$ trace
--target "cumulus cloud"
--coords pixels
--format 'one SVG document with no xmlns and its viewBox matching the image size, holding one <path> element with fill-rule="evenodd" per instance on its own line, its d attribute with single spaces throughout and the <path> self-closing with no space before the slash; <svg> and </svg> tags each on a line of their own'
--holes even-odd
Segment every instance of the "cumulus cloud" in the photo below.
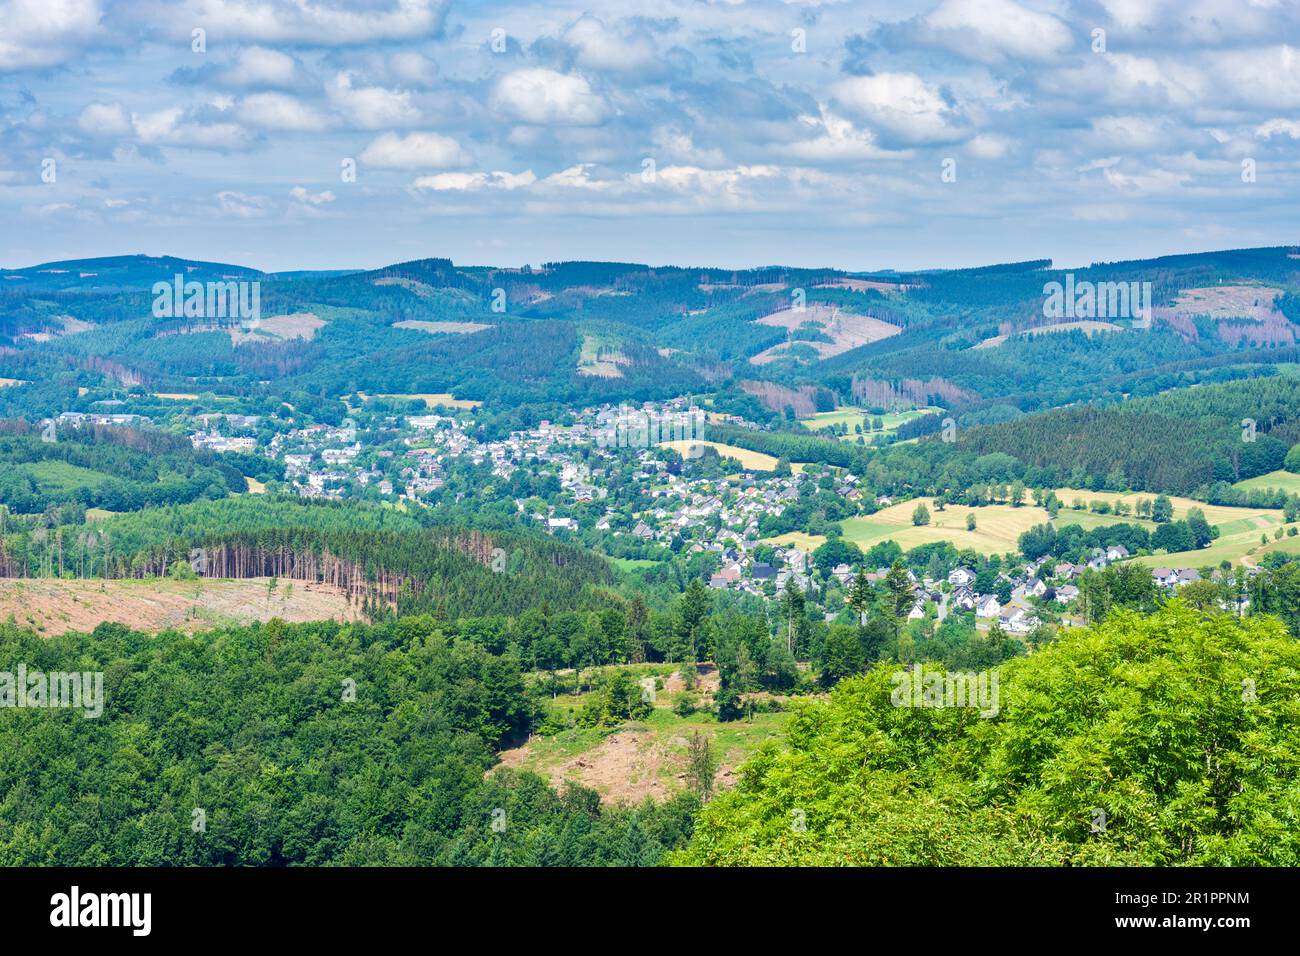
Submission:
<svg viewBox="0 0 1300 956">
<path fill-rule="evenodd" d="M 603 121 L 610 113 L 609 105 L 593 91 L 583 76 L 561 73 L 545 68 L 528 68 L 514 71 L 501 77 L 492 90 L 490 101 L 495 110 L 511 119 L 534 124 L 594 125 Z"/>
<path fill-rule="evenodd" d="M 879 73 L 874 75 L 854 77 L 840 81 L 833 89 L 835 99 L 844 110 L 903 143 L 912 144 L 952 142 L 964 135 L 958 124 L 960 118 L 937 88 L 927 83 L 915 73 Z"/>
<path fill-rule="evenodd" d="M 618 73 L 642 72 L 657 65 L 657 53 L 653 38 L 644 28 L 635 27 L 625 33 L 607 26 L 602 20 L 588 14 L 575 21 L 563 34 L 562 41 L 574 51 L 576 64 L 585 69 Z"/>
<path fill-rule="evenodd" d="M 131 123 L 124 108 L 118 103 L 91 103 L 83 109 L 77 121 L 78 128 L 85 134 L 93 137 L 122 137 L 130 135 L 132 131 Z"/>
<path fill-rule="evenodd" d="M 343 72 L 338 74 L 328 92 L 330 100 L 339 111 L 359 128 L 370 129 L 413 124 L 420 120 L 420 110 L 415 106 L 410 91 L 393 90 L 378 86 L 355 87 L 350 74 Z"/>
<path fill-rule="evenodd" d="M 202 25 L 210 35 L 268 43 L 278 42 L 338 46 L 430 37 L 440 32 L 448 0 L 387 0 L 347 6 L 315 0 L 190 0 L 179 9 L 184 13 L 171 12 L 186 22 Z"/>
<path fill-rule="evenodd" d="M 323 116 L 310 107 L 294 97 L 278 93 L 259 93 L 246 96 L 239 105 L 239 113 L 243 121 L 253 126 L 270 130 L 293 131 L 317 131 L 325 128 L 327 124 Z"/>
<path fill-rule="evenodd" d="M 439 191 L 477 191 L 485 189 L 500 189 L 508 191 L 529 186 L 537 181 L 536 177 L 530 169 L 518 174 L 500 171 L 486 172 L 455 172 L 436 174 L 417 178 L 412 184 L 415 188 Z"/>
<path fill-rule="evenodd" d="M 1028 9 L 1010 0 L 945 0 L 937 8 L 920 19 L 917 30 L 918 38 L 977 60 L 995 62 L 1004 59 L 1044 62 L 1053 60 L 1070 49 L 1075 41 L 1067 25 L 1053 15 Z"/>
<path fill-rule="evenodd" d="M 318 206 L 336 201 L 336 196 L 332 191 L 326 190 L 316 193 L 312 193 L 304 187 L 296 186 L 289 191 L 291 196 L 296 202 L 312 206 Z"/>
<path fill-rule="evenodd" d="M 446 169 L 464 165 L 470 158 L 455 139 L 437 133 L 427 132 L 418 132 L 402 137 L 392 131 L 377 137 L 360 154 L 361 161 L 370 166 L 389 169 Z"/>
<path fill-rule="evenodd" d="M 1258 138 L 1268 139 L 1276 135 L 1285 135 L 1294 140 L 1300 138 L 1300 123 L 1294 120 L 1275 118 L 1257 126 L 1254 133 Z"/>
<path fill-rule="evenodd" d="M 297 85 L 300 81 L 298 63 L 292 56 L 277 50 L 255 47 L 247 47 L 238 52 L 233 63 L 219 74 L 220 81 L 228 85 L 246 87 L 277 87 L 288 88 Z"/>
<path fill-rule="evenodd" d="M 99 0 L 0 0 L 0 72 L 47 68 L 63 64 L 75 58 L 82 47 L 95 38 L 104 13 Z"/>
<path fill-rule="evenodd" d="M 186 147 L 219 150 L 242 150 L 251 145 L 252 136 L 238 124 L 226 121 L 209 122 L 185 109 L 174 107 L 142 114 L 133 113 L 131 121 L 137 140 L 144 145 Z"/>
<path fill-rule="evenodd" d="M 1014 145 L 1013 140 L 1003 135 L 992 133 L 985 133 L 974 136 L 965 145 L 966 151 L 976 158 L 984 160 L 992 160 L 1001 159 L 1009 153 Z"/>
</svg>

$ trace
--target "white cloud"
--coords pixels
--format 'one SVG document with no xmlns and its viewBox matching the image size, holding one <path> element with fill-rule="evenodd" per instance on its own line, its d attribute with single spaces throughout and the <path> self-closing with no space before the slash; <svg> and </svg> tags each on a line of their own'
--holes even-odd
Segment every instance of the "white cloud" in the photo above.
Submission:
<svg viewBox="0 0 1300 956">
<path fill-rule="evenodd" d="M 492 108 L 514 119 L 533 124 L 596 125 L 603 121 L 609 113 L 609 107 L 601 97 L 592 91 L 586 79 L 580 76 L 560 73 L 543 67 L 517 70 L 503 76 L 497 81 L 490 98 Z"/>
<path fill-rule="evenodd" d="M 413 102 L 410 92 L 388 89 L 376 86 L 368 87 L 354 87 L 351 76 L 344 72 L 338 74 L 329 90 L 329 96 L 335 107 L 360 128 L 375 129 L 391 126 L 410 125 L 420 121 L 420 112 Z"/>
<path fill-rule="evenodd" d="M 1300 122 L 1286 119 L 1276 118 L 1259 125 L 1255 130 L 1255 135 L 1260 138 L 1267 139 L 1275 135 L 1285 135 L 1294 140 L 1300 138 Z"/>
<path fill-rule="evenodd" d="M 433 85 L 439 74 L 438 63 L 418 52 L 406 51 L 397 53 L 389 57 L 388 64 L 391 74 L 402 82 L 425 87 Z"/>
<path fill-rule="evenodd" d="M 819 116 L 808 115 L 799 117 L 800 123 L 816 133 L 812 138 L 799 140 L 781 147 L 780 152 L 785 155 L 808 162 L 830 162 L 880 158 L 890 154 L 878 146 L 871 131 L 856 128 L 852 122 L 823 107 Z"/>
<path fill-rule="evenodd" d="M 1013 139 L 997 134 L 978 134 L 965 144 L 966 151 L 978 159 L 991 160 L 1000 159 L 1009 153 L 1014 144 Z"/>
<path fill-rule="evenodd" d="M 45 68 L 60 65 L 76 57 L 80 48 L 95 37 L 103 12 L 99 0 L 0 0 L 0 72 Z"/>
<path fill-rule="evenodd" d="M 573 189 L 580 189 L 596 191 L 605 191 L 619 187 L 623 185 L 620 181 L 592 179 L 591 174 L 592 164 L 584 163 L 572 166 L 551 175 L 547 177 L 542 181 L 544 185 Z"/>
<path fill-rule="evenodd" d="M 219 74 L 221 82 L 235 86 L 266 87 L 292 87 L 299 82 L 298 67 L 294 58 L 280 51 L 257 47 L 248 47 L 239 51 L 233 64 Z"/>
<path fill-rule="evenodd" d="M 736 194 L 747 180 L 768 179 L 781 175 L 781 168 L 770 165 L 741 165 L 727 169 L 703 169 L 691 166 L 670 166 L 658 170 L 656 181 L 680 192 L 703 194 Z"/>
<path fill-rule="evenodd" d="M 251 125 L 266 129 L 289 131 L 317 131 L 325 128 L 327 122 L 320 114 L 294 97 L 277 93 L 257 93 L 245 97 L 240 104 L 240 117 Z"/>
<path fill-rule="evenodd" d="M 123 107 L 118 103 L 91 103 L 84 108 L 77 120 L 78 128 L 87 135 L 97 137 L 117 137 L 129 135 L 132 130 L 131 123 Z"/>
<path fill-rule="evenodd" d="M 572 24 L 563 35 L 563 41 L 576 51 L 576 64 L 586 69 L 619 73 L 639 71 L 656 64 L 656 49 L 650 36 L 640 32 L 625 36 L 607 26 L 600 20 L 590 15 L 584 15 Z"/>
<path fill-rule="evenodd" d="M 311 193 L 305 187 L 297 186 L 290 190 L 291 197 L 298 202 L 313 206 L 317 206 L 336 201 L 336 195 L 331 191 L 327 190 L 316 193 Z"/>
<path fill-rule="evenodd" d="M 1205 58 L 1215 79 L 1211 87 L 1216 99 L 1252 109 L 1270 108 L 1279 109 L 1300 109 L 1300 49 L 1285 44 L 1271 47 L 1215 51 Z"/>
<path fill-rule="evenodd" d="M 418 132 L 402 137 L 392 132 L 377 137 L 360 154 L 361 161 L 369 166 L 392 169 L 412 169 L 421 168 L 444 169 L 464 165 L 470 158 L 455 139 L 432 132 Z"/>
<path fill-rule="evenodd" d="M 249 133 L 237 124 L 225 122 L 219 123 L 204 123 L 189 117 L 185 111 L 179 108 L 169 108 L 145 114 L 132 114 L 131 120 L 136 136 L 141 143 L 148 145 L 189 147 L 223 150 L 234 150 L 247 148 L 252 142 Z"/>
<path fill-rule="evenodd" d="M 995 62 L 1005 59 L 1043 62 L 1059 56 L 1070 48 L 1074 41 L 1068 26 L 1055 16 L 1027 9 L 1010 0 L 946 0 L 921 20 L 921 34 L 925 39 L 977 60 Z"/>
<path fill-rule="evenodd" d="M 329 46 L 362 44 L 376 41 L 425 38 L 435 35 L 440 29 L 448 0 L 384 0 L 347 7 L 317 0 L 191 0 L 183 7 L 168 14 L 187 23 L 202 25 L 210 36 L 266 42 L 304 43 Z"/>
<path fill-rule="evenodd" d="M 518 174 L 500 171 L 467 173 L 461 172 L 444 173 L 417 178 L 412 185 L 417 188 L 441 191 L 476 191 L 484 189 L 503 189 L 508 191 L 528 186 L 536 182 L 536 177 L 530 169 Z"/>
<path fill-rule="evenodd" d="M 1108 149 L 1117 149 L 1130 152 L 1143 152 L 1161 149 L 1169 150 L 1176 141 L 1176 133 L 1161 117 L 1133 116 L 1105 116 L 1092 120 L 1092 142 L 1097 143 Z"/>
<path fill-rule="evenodd" d="M 961 132 L 955 125 L 957 118 L 938 90 L 913 73 L 879 73 L 874 75 L 853 77 L 835 84 L 833 91 L 836 99 L 844 109 L 876 127 L 888 131 L 907 143 L 937 143 L 953 141 L 961 137 Z"/>
<path fill-rule="evenodd" d="M 271 204 L 267 197 L 255 196 L 235 191 L 221 191 L 217 196 L 220 212 L 225 215 L 235 218 L 245 219 L 262 217 L 267 213 Z"/>
</svg>

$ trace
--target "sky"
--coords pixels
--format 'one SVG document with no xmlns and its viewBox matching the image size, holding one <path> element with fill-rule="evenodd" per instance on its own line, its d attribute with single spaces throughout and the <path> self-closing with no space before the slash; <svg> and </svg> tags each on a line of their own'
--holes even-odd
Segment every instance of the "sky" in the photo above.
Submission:
<svg viewBox="0 0 1300 956">
<path fill-rule="evenodd" d="M 518 265 L 582 259 L 738 268 L 777 264 L 862 270 L 944 268 L 1051 257 L 1061 267 L 1173 253 L 1300 243 L 1300 4 L 1291 0 L 892 0 L 883 3 L 720 0 L 461 2 L 457 0 L 0 0 L 0 266 L 19 267 L 59 259 L 139 253 L 231 262 L 263 269 L 368 268 L 417 258 L 446 257 L 461 265 Z"/>
</svg>

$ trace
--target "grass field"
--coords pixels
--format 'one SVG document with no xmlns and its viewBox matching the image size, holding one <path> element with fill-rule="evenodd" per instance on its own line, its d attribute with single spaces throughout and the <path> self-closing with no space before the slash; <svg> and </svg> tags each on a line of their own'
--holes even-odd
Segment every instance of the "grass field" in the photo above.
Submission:
<svg viewBox="0 0 1300 956">
<path fill-rule="evenodd" d="M 14 472 L 29 474 L 40 490 L 64 492 L 81 487 L 96 488 L 111 477 L 102 472 L 55 460 L 46 460 L 14 466 Z"/>
<path fill-rule="evenodd" d="M 648 559 L 612 558 L 608 558 L 609 562 L 622 571 L 633 571 L 656 566 L 662 563 L 657 561 Z"/>
<path fill-rule="evenodd" d="M 808 534 L 803 532 L 790 532 L 782 535 L 777 535 L 769 538 L 761 539 L 761 543 L 784 547 L 793 546 L 806 553 L 811 553 L 827 541 L 825 536 Z"/>
<path fill-rule="evenodd" d="M 1223 561 L 1252 567 L 1269 551 L 1277 550 L 1289 553 L 1300 553 L 1300 537 L 1292 538 L 1285 537 L 1278 541 L 1273 541 L 1273 534 L 1278 527 L 1285 527 L 1274 513 L 1261 513 L 1252 526 L 1242 530 L 1242 525 L 1252 522 L 1234 522 L 1219 526 L 1222 535 L 1204 549 L 1183 552 L 1165 553 L 1134 558 L 1135 562 L 1150 567 L 1180 567 L 1199 568 L 1218 565 Z M 1268 535 L 1268 545 L 1261 543 L 1261 535 Z"/>
<path fill-rule="evenodd" d="M 1049 520 L 1045 510 L 1029 504 L 1016 508 L 1006 505 L 992 505 L 975 508 L 950 503 L 942 513 L 935 509 L 933 499 L 920 499 L 931 512 L 931 524 L 917 527 L 911 521 L 918 499 L 894 505 L 869 516 L 851 518 L 841 523 L 846 538 L 865 550 L 882 541 L 892 540 L 905 550 L 937 541 L 948 541 L 958 548 L 969 548 L 984 554 L 1015 552 L 1020 534 Z M 1251 548 L 1260 548 L 1260 534 L 1271 534 L 1282 522 L 1281 511 L 1210 505 L 1185 498 L 1171 497 L 1175 519 L 1185 518 L 1189 508 L 1200 507 L 1208 520 L 1222 535 L 1209 549 L 1181 554 L 1161 554 L 1136 560 L 1149 565 L 1199 567 L 1224 560 L 1239 561 Z M 1086 530 L 1118 523 L 1135 523 L 1152 531 L 1156 524 L 1133 516 L 1076 511 L 1067 506 L 1077 498 L 1113 502 L 1123 500 L 1134 507 L 1139 497 L 1155 498 L 1151 495 L 1088 492 L 1074 489 L 1057 489 L 1057 496 L 1067 505 L 1057 514 L 1057 528 L 1075 524 Z M 966 517 L 973 512 L 978 526 L 974 532 L 966 531 Z"/>
<path fill-rule="evenodd" d="M 937 541 L 948 541 L 960 549 L 969 548 L 983 554 L 998 554 L 1016 551 L 1019 535 L 1034 526 L 1048 521 L 1046 510 L 1028 504 L 1017 508 L 1006 505 L 992 505 L 975 508 L 950 503 L 942 512 L 935 509 L 933 498 L 921 498 L 890 506 L 871 515 L 852 518 L 841 522 L 845 538 L 865 550 L 882 541 L 892 540 L 905 550 Z M 924 503 L 931 514 L 931 524 L 917 527 L 912 524 L 912 515 L 918 503 Z M 974 513 L 977 524 L 975 532 L 966 530 L 967 516 Z"/>
<path fill-rule="evenodd" d="M 928 414 L 940 412 L 940 408 L 930 407 L 900 412 L 891 412 L 881 416 L 883 427 L 883 431 L 869 431 L 865 426 L 866 421 L 875 417 L 859 407 L 849 406 L 840 406 L 835 411 L 819 413 L 802 422 L 808 429 L 819 430 L 830 426 L 843 424 L 847 426 L 849 434 L 838 437 L 842 440 L 855 441 L 859 437 L 854 431 L 855 426 L 864 426 L 863 433 L 869 440 L 870 435 L 892 434 L 904 423 Z"/>
<path fill-rule="evenodd" d="M 1186 552 L 1164 553 L 1134 558 L 1135 562 L 1150 567 L 1183 567 L 1198 568 L 1218 565 L 1225 560 L 1235 564 L 1254 564 L 1266 551 L 1260 540 L 1261 534 L 1267 534 L 1271 541 L 1273 532 L 1284 522 L 1281 510 L 1213 505 L 1178 496 L 1170 496 L 1175 521 L 1185 519 L 1190 508 L 1201 508 L 1208 522 L 1221 534 L 1208 548 Z M 1068 507 L 1077 497 L 1088 503 L 1095 500 L 1112 502 L 1122 500 L 1134 506 L 1139 498 L 1154 500 L 1155 495 L 1148 493 L 1111 493 L 1062 488 L 1056 491 L 1058 498 L 1067 505 L 1058 516 L 1058 526 L 1070 523 L 1086 514 L 1073 511 Z M 1139 523 L 1151 530 L 1156 526 L 1148 521 L 1139 521 L 1132 516 L 1098 515 L 1087 513 L 1087 519 L 1101 525 L 1121 521 Z M 1284 539 L 1277 549 L 1286 550 L 1288 542 L 1296 539 Z M 1078 521 L 1085 528 L 1095 526 Z M 1267 475 L 1253 481 L 1265 481 Z M 1273 475 L 1287 475 L 1284 471 Z"/>
<path fill-rule="evenodd" d="M 363 400 L 372 397 L 389 399 L 398 398 L 412 400 L 424 400 L 431 409 L 441 405 L 449 408 L 470 409 L 478 408 L 482 403 L 481 401 L 456 399 L 451 393 L 421 393 L 399 394 L 383 394 L 371 396 L 359 391 L 358 394 Z"/>
<path fill-rule="evenodd" d="M 692 445 L 703 445 L 716 449 L 720 456 L 735 458 L 745 469 L 764 471 L 773 471 L 779 460 L 772 456 L 731 445 L 710 441 L 685 439 L 660 443 L 663 447 L 667 447 L 684 455 Z"/>
<path fill-rule="evenodd" d="M 1256 490 L 1279 489 L 1290 494 L 1300 494 L 1300 474 L 1282 470 L 1278 470 L 1258 477 L 1237 482 L 1233 487 L 1242 490 Z"/>
<path fill-rule="evenodd" d="M 1200 508 L 1211 525 L 1222 525 L 1238 520 L 1270 515 L 1279 521 L 1282 513 L 1278 510 L 1256 509 L 1231 506 L 1213 505 L 1178 496 L 1170 496 L 1175 521 L 1184 519 L 1191 508 Z M 1056 494 L 1065 507 L 1058 518 L 1058 523 L 1068 514 L 1078 513 L 1068 510 L 1076 498 L 1082 499 L 1085 504 L 1095 500 L 1113 503 L 1118 500 L 1126 501 L 1134 510 L 1138 500 L 1143 498 L 1154 501 L 1157 496 L 1151 493 L 1138 493 L 1098 492 L 1067 488 L 1056 489 Z M 1133 520 L 1131 511 L 1129 516 L 1119 517 L 1112 515 L 1100 517 L 1107 519 L 1104 523 Z"/>
</svg>

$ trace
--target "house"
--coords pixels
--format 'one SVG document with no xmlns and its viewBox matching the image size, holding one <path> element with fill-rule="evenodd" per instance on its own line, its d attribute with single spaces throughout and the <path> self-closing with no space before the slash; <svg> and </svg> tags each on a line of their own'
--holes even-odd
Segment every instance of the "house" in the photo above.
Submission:
<svg viewBox="0 0 1300 956">
<path fill-rule="evenodd" d="M 923 601 L 917 601 L 912 607 L 907 616 L 909 620 L 919 620 L 924 618 L 925 614 L 925 607 Z"/>
<path fill-rule="evenodd" d="M 999 615 L 999 625 L 1009 633 L 1018 634 L 1028 634 L 1040 623 L 1038 618 L 1027 613 L 1024 609 L 1015 608 L 1005 614 Z"/>
<path fill-rule="evenodd" d="M 1178 572 L 1172 569 L 1163 567 L 1152 568 L 1152 575 L 1155 585 L 1166 588 L 1173 588 L 1177 586 L 1178 582 Z"/>
<path fill-rule="evenodd" d="M 1122 545 L 1113 545 L 1107 548 L 1106 556 L 1109 561 L 1118 561 L 1129 557 L 1130 553 L 1126 547 Z"/>
<path fill-rule="evenodd" d="M 1071 580 L 1079 576 L 1080 570 L 1074 565 L 1068 562 L 1061 562 L 1055 565 L 1055 574 L 1056 578 L 1066 580 Z"/>
<path fill-rule="evenodd" d="M 1024 594 L 1040 597 L 1046 592 L 1047 588 L 1046 584 L 1040 578 L 1032 578 L 1024 584 Z"/>
<path fill-rule="evenodd" d="M 976 596 L 971 588 L 963 586 L 955 589 L 953 593 L 953 606 L 963 611 L 970 611 L 974 609 L 976 605 Z"/>
<path fill-rule="evenodd" d="M 977 617 L 988 618 L 996 617 L 1000 613 L 1002 606 L 996 595 L 981 595 L 977 600 L 975 607 L 975 612 Z"/>
<path fill-rule="evenodd" d="M 1078 598 L 1080 592 L 1077 586 L 1066 584 L 1056 589 L 1055 595 L 1055 599 L 1058 603 L 1067 604 Z"/>
<path fill-rule="evenodd" d="M 1177 586 L 1183 586 L 1201 580 L 1201 576 L 1198 571 L 1191 569 L 1178 569 L 1177 573 Z"/>
<path fill-rule="evenodd" d="M 755 581 L 765 581 L 773 579 L 777 573 L 776 568 L 770 564 L 761 562 L 757 562 L 753 565 L 752 572 L 752 576 Z"/>
<path fill-rule="evenodd" d="M 971 585 L 974 581 L 976 577 L 975 572 L 967 568 L 957 568 L 949 574 L 947 579 L 949 583 L 955 587 L 962 587 Z"/>
<path fill-rule="evenodd" d="M 1104 570 L 1108 564 L 1106 557 L 1103 555 L 1098 555 L 1090 559 L 1087 566 L 1091 569 L 1097 571 Z"/>
</svg>

